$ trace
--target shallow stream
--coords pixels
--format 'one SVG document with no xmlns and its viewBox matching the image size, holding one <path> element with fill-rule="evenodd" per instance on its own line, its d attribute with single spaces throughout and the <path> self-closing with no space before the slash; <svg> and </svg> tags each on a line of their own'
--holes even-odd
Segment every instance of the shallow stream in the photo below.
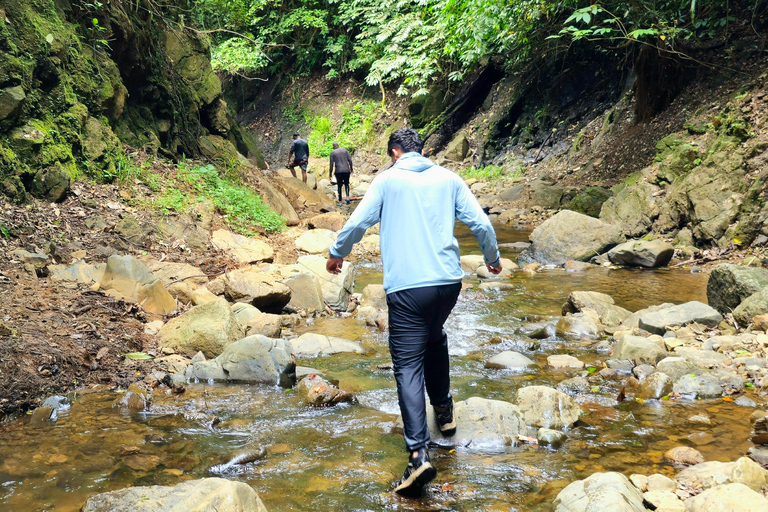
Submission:
<svg viewBox="0 0 768 512">
<path fill-rule="evenodd" d="M 622 380 L 594 381 L 591 392 L 578 398 L 586 414 L 580 424 L 568 432 L 568 441 L 558 451 L 524 444 L 514 447 L 479 447 L 476 451 L 437 449 L 432 454 L 439 475 L 427 498 L 417 501 L 400 498 L 390 492 L 390 483 L 402 474 L 405 458 L 402 436 L 392 431 L 398 411 L 393 373 L 385 369 L 389 359 L 386 336 L 353 319 L 328 318 L 297 329 L 298 333 L 310 331 L 362 341 L 366 355 L 340 355 L 299 361 L 301 365 L 316 368 L 357 396 L 359 402 L 319 410 L 302 406 L 292 392 L 270 386 L 196 383 L 179 397 L 155 389 L 150 410 L 136 414 L 118 405 L 120 394 L 104 392 L 78 395 L 69 408 L 59 412 L 58 421 L 39 426 L 22 417 L 0 423 L 0 511 L 78 511 L 89 494 L 136 485 L 171 485 L 186 479 L 221 476 L 246 482 L 258 492 L 269 511 L 551 511 L 554 498 L 566 484 L 599 471 L 675 474 L 675 469 L 663 462 L 662 453 L 679 444 L 697 447 L 707 460 L 734 460 L 747 451 L 750 409 L 725 400 L 617 402 Z M 636 271 L 596 268 L 581 272 L 545 271 L 532 275 L 517 271 L 511 279 L 517 288 L 490 294 L 465 289 L 446 326 L 452 355 L 452 393 L 457 401 L 474 396 L 512 401 L 517 388 L 532 384 L 555 385 L 566 378 L 588 374 L 587 370 L 556 371 L 544 368 L 548 354 L 569 353 L 596 368 L 607 356 L 594 351 L 595 338 L 550 338 L 539 341 L 539 349 L 528 350 L 532 340 L 519 333 L 521 325 L 558 316 L 569 291 L 588 290 L 609 293 L 620 306 L 633 310 L 664 302 L 706 301 L 706 276 L 681 269 Z M 503 350 L 517 350 L 537 361 L 539 368 L 521 374 L 484 368 L 485 360 Z M 263 459 L 216 476 L 207 471 L 239 451 L 264 446 L 268 453 Z M 372 262 L 360 268 L 355 291 L 382 279 L 378 263 Z M 527 232 L 499 227 L 499 242 L 527 241 Z M 463 254 L 480 252 L 468 232 L 459 231 Z M 689 416 L 706 413 L 712 420 L 711 427 L 687 421 Z M 221 421 L 211 427 L 213 416 Z"/>
</svg>

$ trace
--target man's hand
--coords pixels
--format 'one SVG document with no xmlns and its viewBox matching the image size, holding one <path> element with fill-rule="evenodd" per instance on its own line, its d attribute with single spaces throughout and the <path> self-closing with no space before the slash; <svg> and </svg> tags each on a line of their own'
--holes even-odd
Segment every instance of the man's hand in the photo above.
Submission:
<svg viewBox="0 0 768 512">
<path fill-rule="evenodd" d="M 493 274 L 498 274 L 502 271 L 502 267 L 500 263 L 499 266 L 495 267 L 494 267 L 489 264 L 486 264 L 487 269 Z"/>
<path fill-rule="evenodd" d="M 334 274 L 339 274 L 341 271 L 343 263 L 343 258 L 337 258 L 329 257 L 327 261 L 326 268 L 327 272 Z"/>
</svg>

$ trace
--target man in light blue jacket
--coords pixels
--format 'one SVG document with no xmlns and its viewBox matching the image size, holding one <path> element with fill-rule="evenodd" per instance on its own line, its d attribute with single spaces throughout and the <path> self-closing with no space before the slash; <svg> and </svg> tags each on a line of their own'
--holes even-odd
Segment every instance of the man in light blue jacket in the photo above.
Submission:
<svg viewBox="0 0 768 512">
<path fill-rule="evenodd" d="M 340 272 L 344 258 L 370 227 L 380 222 L 380 242 L 384 271 L 384 285 L 389 312 L 389 342 L 404 427 L 405 444 L 410 456 L 403 478 L 395 484 L 395 492 L 407 496 L 420 496 L 425 484 L 435 478 L 436 472 L 429 459 L 427 448 L 430 438 L 426 419 L 425 386 L 436 415 L 437 422 L 443 435 L 452 436 L 456 429 L 453 402 L 450 390 L 447 338 L 443 325 L 457 301 L 464 275 L 460 264 L 458 241 L 453 237 L 455 218 L 469 226 L 480 245 L 488 268 L 495 275 L 501 271 L 500 259 L 494 230 L 475 197 L 459 176 L 422 156 L 423 143 L 417 132 L 405 127 L 390 135 L 387 151 L 394 165 L 374 179 L 363 199 L 343 228 L 329 251 L 327 271 L 336 274 Z"/>
</svg>

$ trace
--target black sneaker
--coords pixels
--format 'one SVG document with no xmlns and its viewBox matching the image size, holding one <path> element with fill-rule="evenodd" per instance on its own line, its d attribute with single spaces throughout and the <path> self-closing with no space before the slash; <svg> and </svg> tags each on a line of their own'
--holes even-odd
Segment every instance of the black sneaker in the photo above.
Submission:
<svg viewBox="0 0 768 512">
<path fill-rule="evenodd" d="M 454 403 L 452 399 L 450 403 L 447 407 L 440 408 L 433 407 L 438 425 L 443 436 L 450 437 L 455 434 L 457 425 L 454 413 Z"/>
<path fill-rule="evenodd" d="M 436 471 L 430 461 L 426 448 L 421 448 L 416 457 L 410 457 L 402 479 L 395 483 L 395 492 L 400 495 L 408 497 L 418 497 L 422 495 L 424 486 L 436 477 Z"/>
</svg>

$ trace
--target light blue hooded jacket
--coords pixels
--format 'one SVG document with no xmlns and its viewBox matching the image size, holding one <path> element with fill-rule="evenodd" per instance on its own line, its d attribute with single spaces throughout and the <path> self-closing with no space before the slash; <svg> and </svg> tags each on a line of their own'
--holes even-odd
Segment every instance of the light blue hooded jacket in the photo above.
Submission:
<svg viewBox="0 0 768 512">
<path fill-rule="evenodd" d="M 332 258 L 343 258 L 349 254 L 354 244 L 361 240 L 368 228 L 380 221 L 380 243 L 384 272 L 383 287 L 387 294 L 406 289 L 449 284 L 461 281 L 464 275 L 460 265 L 458 241 L 453 236 L 455 218 L 459 219 L 471 229 L 481 248 L 486 263 L 498 266 L 500 257 L 493 227 L 474 196 L 460 177 L 451 171 L 437 165 L 413 151 L 401 156 L 393 166 L 374 179 L 364 197 L 339 234 L 329 253 Z"/>
</svg>

